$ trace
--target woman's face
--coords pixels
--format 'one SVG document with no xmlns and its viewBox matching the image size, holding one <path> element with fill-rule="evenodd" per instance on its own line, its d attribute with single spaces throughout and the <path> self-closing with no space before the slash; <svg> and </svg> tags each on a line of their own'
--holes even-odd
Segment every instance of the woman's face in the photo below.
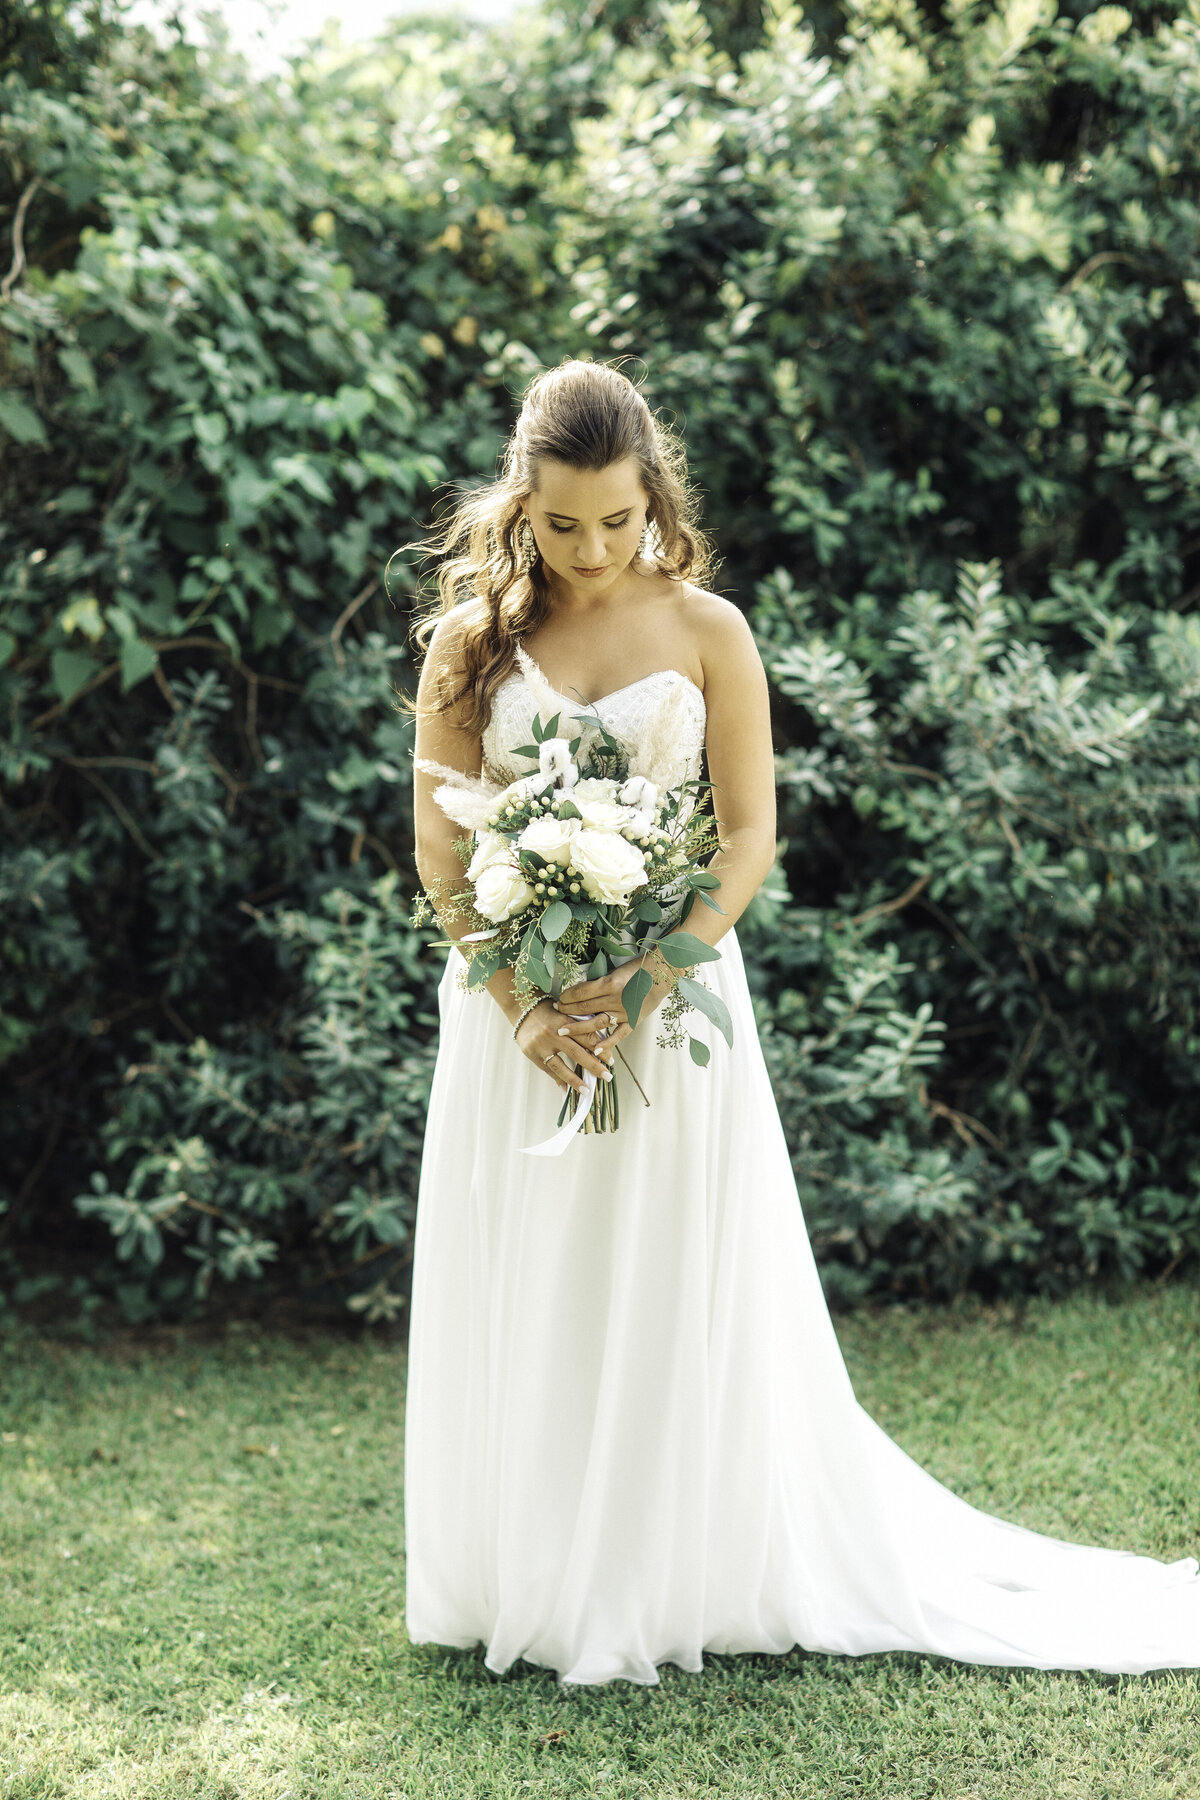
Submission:
<svg viewBox="0 0 1200 1800">
<path fill-rule="evenodd" d="M 641 481 L 637 459 L 631 456 L 598 471 L 579 470 L 547 457 L 539 460 L 537 486 L 523 504 L 546 568 L 558 582 L 582 599 L 608 592 L 620 581 L 635 558 L 647 515 L 648 497 Z"/>
</svg>

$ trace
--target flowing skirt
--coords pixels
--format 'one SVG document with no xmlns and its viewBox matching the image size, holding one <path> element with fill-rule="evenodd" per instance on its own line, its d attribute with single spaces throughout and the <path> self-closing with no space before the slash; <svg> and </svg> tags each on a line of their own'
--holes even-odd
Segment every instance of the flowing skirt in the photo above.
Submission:
<svg viewBox="0 0 1200 1800">
<path fill-rule="evenodd" d="M 486 1666 L 500 1674 L 519 1658 L 555 1669 L 563 1683 L 657 1682 L 661 1662 L 699 1672 L 704 1652 L 931 1652 L 968 1663 L 1125 1672 L 1200 1665 L 1200 1578 L 1195 1557 L 1167 1564 L 1143 1555 L 1065 1542 L 985 1514 L 941 1485 L 893 1442 L 856 1401 L 821 1287 L 758 1034 L 735 930 L 703 974 L 733 1014 L 733 1050 L 695 1014 L 690 1028 L 713 1046 L 704 1070 L 684 1050 L 656 1046 L 657 1014 L 623 1046 L 652 1104 L 648 1108 L 618 1062 L 622 1122 L 616 1134 L 578 1135 L 556 1159 L 520 1155 L 553 1131 L 561 1094 L 520 1052 L 496 1003 L 458 987 L 461 953 L 451 951 L 439 992 L 441 1036 L 428 1117 L 416 1226 L 406 1422 L 407 1624 L 411 1641 L 486 1648 Z"/>
</svg>

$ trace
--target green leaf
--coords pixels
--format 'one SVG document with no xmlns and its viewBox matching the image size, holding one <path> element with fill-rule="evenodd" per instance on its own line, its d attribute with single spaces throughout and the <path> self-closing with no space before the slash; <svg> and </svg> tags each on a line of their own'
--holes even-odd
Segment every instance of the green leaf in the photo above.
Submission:
<svg viewBox="0 0 1200 1800">
<path fill-rule="evenodd" d="M 277 482 L 260 475 L 251 464 L 245 463 L 226 481 L 226 496 L 235 524 L 242 526 L 249 524 L 277 491 Z"/>
<path fill-rule="evenodd" d="M 688 1035 L 689 1051 L 692 1061 L 700 1067 L 706 1067 L 710 1060 L 710 1049 L 704 1042 Z"/>
<path fill-rule="evenodd" d="M 694 964 L 719 960 L 721 953 L 693 935 L 685 932 L 675 932 L 660 940 L 658 945 L 669 964 L 677 968 L 690 966 Z"/>
<path fill-rule="evenodd" d="M 726 910 L 709 893 L 698 889 L 695 894 L 705 905 L 723 915 Z"/>
<path fill-rule="evenodd" d="M 0 627 L 0 669 L 8 664 L 17 648 L 17 639 L 9 632 Z"/>
<path fill-rule="evenodd" d="M 299 486 L 310 498 L 332 504 L 334 497 L 324 477 L 303 454 L 290 456 L 278 456 L 272 459 L 271 467 L 274 475 L 281 481 Z"/>
<path fill-rule="evenodd" d="M 688 1002 L 710 1019 L 731 1047 L 733 1043 L 733 1031 L 731 1015 L 725 1002 L 708 988 L 688 977 L 682 977 L 678 984 L 680 991 Z"/>
<path fill-rule="evenodd" d="M 530 981 L 544 991 L 549 991 L 553 978 L 545 966 L 543 947 L 539 938 L 535 937 L 529 943 L 527 974 Z"/>
<path fill-rule="evenodd" d="M 556 813 L 559 818 L 583 818 L 580 811 L 570 800 L 563 800 L 556 809 Z"/>
<path fill-rule="evenodd" d="M 496 972 L 500 965 L 500 957 L 493 952 L 484 952 L 472 958 L 468 973 L 467 986 L 472 989 L 484 985 Z"/>
<path fill-rule="evenodd" d="M 136 638 L 127 638 L 122 641 L 120 649 L 121 691 L 125 693 L 152 672 L 158 660 L 157 654 L 151 646 Z"/>
<path fill-rule="evenodd" d="M 51 658 L 51 680 L 60 701 L 68 704 L 96 671 L 97 665 L 91 657 L 80 651 L 61 649 L 53 652 Z"/>
<path fill-rule="evenodd" d="M 37 412 L 13 394 L 0 391 L 0 427 L 17 443 L 23 445 L 36 444 L 42 447 L 48 447 L 48 439 L 42 422 Z"/>
<path fill-rule="evenodd" d="M 64 489 L 45 503 L 45 510 L 63 516 L 70 516 L 88 512 L 95 506 L 95 496 L 92 489 L 81 485 L 73 485 Z"/>
<path fill-rule="evenodd" d="M 562 901 L 556 900 L 548 906 L 542 916 L 542 934 L 547 943 L 556 942 L 571 922 L 572 916 L 570 907 Z"/>
<path fill-rule="evenodd" d="M 196 414 L 193 419 L 193 427 L 196 438 L 207 447 L 217 447 L 226 441 L 228 434 L 228 420 L 224 414 L 219 412 L 208 414 Z"/>
<path fill-rule="evenodd" d="M 692 886 L 696 888 L 713 889 L 719 888 L 721 884 L 720 879 L 704 869 L 692 873 L 689 878 Z"/>
<path fill-rule="evenodd" d="M 97 643 L 104 635 L 105 627 L 96 598 L 92 595 L 80 595 L 59 616 L 58 624 L 67 637 L 77 630 L 91 643 Z"/>
<path fill-rule="evenodd" d="M 587 974 L 588 980 L 597 980 L 607 973 L 609 969 L 608 960 L 602 953 L 598 953 L 588 967 Z"/>
<path fill-rule="evenodd" d="M 520 755 L 537 761 L 539 757 L 539 750 L 537 744 L 517 747 L 512 754 Z"/>
<path fill-rule="evenodd" d="M 230 651 L 233 657 L 239 661 L 241 660 L 239 641 L 236 634 L 227 619 L 218 614 L 213 614 L 208 621 L 213 632 Z"/>
<path fill-rule="evenodd" d="M 662 908 L 660 904 L 651 898 L 645 898 L 632 910 L 635 918 L 653 923 L 659 922 L 662 917 Z"/>
<path fill-rule="evenodd" d="M 75 387 L 94 393 L 97 386 L 93 366 L 89 357 L 76 346 L 68 346 L 59 350 L 58 357 L 60 365 Z"/>
<path fill-rule="evenodd" d="M 643 1004 L 654 986 L 652 975 L 645 968 L 639 968 L 626 984 L 622 994 L 622 1000 L 629 1024 L 636 1027 Z"/>
</svg>

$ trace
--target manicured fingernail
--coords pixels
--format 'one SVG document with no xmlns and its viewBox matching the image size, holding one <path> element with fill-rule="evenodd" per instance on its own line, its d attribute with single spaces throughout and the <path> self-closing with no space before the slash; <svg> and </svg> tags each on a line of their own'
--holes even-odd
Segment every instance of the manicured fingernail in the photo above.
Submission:
<svg viewBox="0 0 1200 1800">
<path fill-rule="evenodd" d="M 602 1073 L 602 1080 L 610 1081 L 614 1078 L 611 1070 L 605 1069 Z"/>
<path fill-rule="evenodd" d="M 558 1029 L 557 1035 L 564 1036 L 570 1035 L 570 1027 L 564 1026 Z"/>
</svg>

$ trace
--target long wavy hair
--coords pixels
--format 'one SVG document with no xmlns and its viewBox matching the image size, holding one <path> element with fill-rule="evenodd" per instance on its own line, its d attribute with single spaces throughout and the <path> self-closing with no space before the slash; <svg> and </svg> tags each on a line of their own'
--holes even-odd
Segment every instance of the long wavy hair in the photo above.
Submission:
<svg viewBox="0 0 1200 1800">
<path fill-rule="evenodd" d="M 461 704 L 463 726 L 482 733 L 496 688 L 516 666 L 515 647 L 537 630 L 549 614 L 553 599 L 540 551 L 528 567 L 518 538 L 523 502 L 537 487 L 539 459 L 551 458 L 578 470 L 599 471 L 632 455 L 648 498 L 646 552 L 660 575 L 703 583 L 715 565 L 711 542 L 698 525 L 698 502 L 689 486 L 685 454 L 680 439 L 653 415 L 637 385 L 614 365 L 569 358 L 538 375 L 529 386 L 502 457 L 500 478 L 485 486 L 462 492 L 451 513 L 414 547 L 441 559 L 433 603 L 413 624 L 411 640 L 424 651 L 440 618 L 464 605 L 464 627 L 457 646 L 458 682 L 441 679 L 431 707 L 402 699 L 404 710 L 439 713 Z"/>
</svg>

